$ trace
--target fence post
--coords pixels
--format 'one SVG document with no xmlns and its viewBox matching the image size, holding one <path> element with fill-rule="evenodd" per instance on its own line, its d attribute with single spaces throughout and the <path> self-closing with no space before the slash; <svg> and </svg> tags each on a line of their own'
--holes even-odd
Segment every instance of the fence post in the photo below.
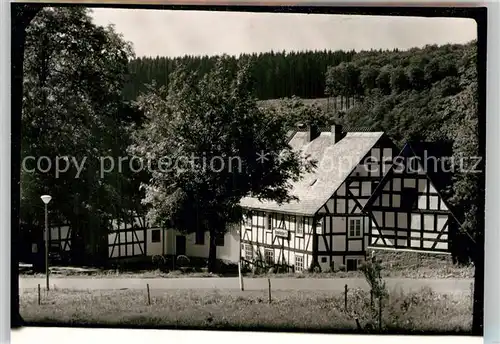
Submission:
<svg viewBox="0 0 500 344">
<path fill-rule="evenodd" d="M 470 284 L 470 295 L 472 307 L 474 307 L 474 285 L 472 281 Z"/>
<path fill-rule="evenodd" d="M 151 305 L 150 293 L 149 284 L 147 284 L 147 293 L 148 301 L 148 305 Z"/>
<path fill-rule="evenodd" d="M 348 286 L 349 285 L 345 284 L 345 288 L 344 288 L 345 290 L 344 297 L 345 295 L 344 299 L 345 307 L 345 311 L 347 311 L 348 307 L 348 300 L 347 296 L 348 290 Z"/>
<path fill-rule="evenodd" d="M 238 264 L 238 270 L 239 278 L 240 290 L 243 291 L 244 291 L 244 286 L 241 266 L 241 261 L 239 261 Z"/>
<path fill-rule="evenodd" d="M 41 288 L 39 283 L 38 285 L 38 305 L 42 304 L 41 303 Z"/>
<path fill-rule="evenodd" d="M 379 300 L 379 318 L 378 316 L 379 324 L 379 332 L 381 332 L 382 328 L 382 298 L 380 295 Z"/>
<path fill-rule="evenodd" d="M 269 277 L 268 279 L 268 292 L 269 302 L 270 304 L 272 300 L 271 293 L 271 282 Z"/>
</svg>

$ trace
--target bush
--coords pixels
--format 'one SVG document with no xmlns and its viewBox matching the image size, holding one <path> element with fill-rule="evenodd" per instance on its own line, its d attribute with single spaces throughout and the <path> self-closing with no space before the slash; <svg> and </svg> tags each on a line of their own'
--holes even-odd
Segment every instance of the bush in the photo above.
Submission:
<svg viewBox="0 0 500 344">
<path fill-rule="evenodd" d="M 257 275 L 262 274 L 266 272 L 265 267 L 264 261 L 262 259 L 258 258 L 254 258 L 253 260 L 252 273 Z"/>
<path fill-rule="evenodd" d="M 313 262 L 309 268 L 308 272 L 313 273 L 321 273 L 321 271 L 322 271 L 320 266 L 317 262 L 315 263 Z"/>
<path fill-rule="evenodd" d="M 374 298 L 377 299 L 387 297 L 388 293 L 385 282 L 382 278 L 382 267 L 379 260 L 378 262 L 373 256 L 372 260 L 366 260 L 359 269 L 363 274 L 369 285 Z"/>
</svg>

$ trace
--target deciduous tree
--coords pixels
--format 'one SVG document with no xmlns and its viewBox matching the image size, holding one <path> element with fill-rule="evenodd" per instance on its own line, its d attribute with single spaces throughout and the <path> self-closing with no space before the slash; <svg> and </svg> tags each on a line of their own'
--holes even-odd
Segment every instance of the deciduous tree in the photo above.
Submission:
<svg viewBox="0 0 500 344">
<path fill-rule="evenodd" d="M 186 233 L 200 232 L 210 232 L 209 269 L 213 271 L 216 267 L 216 237 L 226 232 L 228 225 L 240 221 L 242 210 L 238 204 L 242 197 L 252 195 L 261 199 L 271 199 L 283 203 L 293 198 L 289 194 L 289 183 L 310 167 L 311 163 L 301 159 L 296 152 L 292 152 L 287 144 L 285 122 L 271 110 L 265 111 L 257 106 L 249 64 L 241 62 L 235 74 L 227 66 L 227 57 L 222 57 L 217 60 L 215 67 L 200 80 L 186 68 L 179 68 L 172 77 L 168 87 L 150 87 L 148 92 L 139 97 L 137 104 L 147 117 L 146 125 L 135 135 L 135 143 L 130 149 L 133 154 L 153 162 L 151 182 L 144 184 L 146 195 L 143 202 L 149 207 L 149 217 L 153 222 L 170 225 Z"/>
<path fill-rule="evenodd" d="M 103 241 L 107 236 L 103 228 L 107 218 L 118 216 L 121 210 L 121 187 L 127 183 L 126 178 L 116 170 L 101 177 L 100 157 L 111 156 L 118 158 L 126 149 L 126 135 L 125 124 L 130 114 L 121 97 L 129 60 L 133 55 L 131 46 L 110 27 L 101 27 L 94 24 L 87 9 L 78 7 L 56 8 L 46 7 L 40 11 L 27 28 L 24 59 L 24 79 L 22 123 L 22 157 L 38 159 L 44 156 L 49 158 L 40 166 L 44 169 L 51 167 L 45 174 L 35 165 L 36 160 L 28 160 L 21 172 L 21 186 L 22 192 L 21 217 L 24 221 L 43 222 L 42 204 L 39 198 L 41 194 L 48 193 L 54 197 L 50 205 L 52 221 L 67 221 L 71 223 L 73 244 L 72 251 L 75 260 L 85 258 L 85 252 L 97 257 L 99 253 L 107 254 L 107 248 Z M 55 175 L 56 162 L 64 171 Z M 74 161 L 82 167 L 79 173 Z"/>
</svg>

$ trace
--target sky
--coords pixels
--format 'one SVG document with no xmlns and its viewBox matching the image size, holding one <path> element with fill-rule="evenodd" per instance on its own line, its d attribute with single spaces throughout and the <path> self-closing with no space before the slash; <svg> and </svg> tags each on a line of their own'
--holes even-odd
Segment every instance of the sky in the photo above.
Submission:
<svg viewBox="0 0 500 344">
<path fill-rule="evenodd" d="M 475 20 L 460 18 L 390 17 L 374 16 L 264 13 L 191 11 L 95 8 L 92 15 L 96 24 L 103 25 L 114 24 L 117 32 L 123 34 L 125 40 L 132 42 L 136 56 L 154 56 L 215 55 L 224 53 L 234 55 L 245 53 L 276 51 L 333 50 L 407 49 L 413 47 L 420 47 L 429 44 L 466 43 L 477 38 L 477 28 Z"/>
</svg>

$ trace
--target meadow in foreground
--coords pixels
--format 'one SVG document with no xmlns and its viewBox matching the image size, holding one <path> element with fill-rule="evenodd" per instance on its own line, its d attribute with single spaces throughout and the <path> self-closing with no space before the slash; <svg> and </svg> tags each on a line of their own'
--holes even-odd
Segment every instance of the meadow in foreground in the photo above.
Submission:
<svg viewBox="0 0 500 344">
<path fill-rule="evenodd" d="M 347 297 L 347 309 L 345 309 L 345 297 L 343 293 L 281 291 L 277 290 L 271 293 L 271 303 L 267 291 L 174 290 L 165 291 L 152 290 L 149 299 L 146 290 L 104 290 L 90 291 L 60 290 L 42 291 L 39 306 L 37 290 L 25 290 L 21 295 L 20 309 L 21 315 L 28 325 L 56 324 L 61 325 L 90 325 L 130 327 L 176 328 L 263 330 L 377 333 L 444 333 L 467 334 L 471 331 L 472 300 L 469 294 L 445 295 L 436 293 L 429 289 L 423 289 L 417 292 L 391 291 L 382 304 L 382 317 L 379 323 L 378 299 L 371 303 L 369 291 L 349 290 Z"/>
</svg>

